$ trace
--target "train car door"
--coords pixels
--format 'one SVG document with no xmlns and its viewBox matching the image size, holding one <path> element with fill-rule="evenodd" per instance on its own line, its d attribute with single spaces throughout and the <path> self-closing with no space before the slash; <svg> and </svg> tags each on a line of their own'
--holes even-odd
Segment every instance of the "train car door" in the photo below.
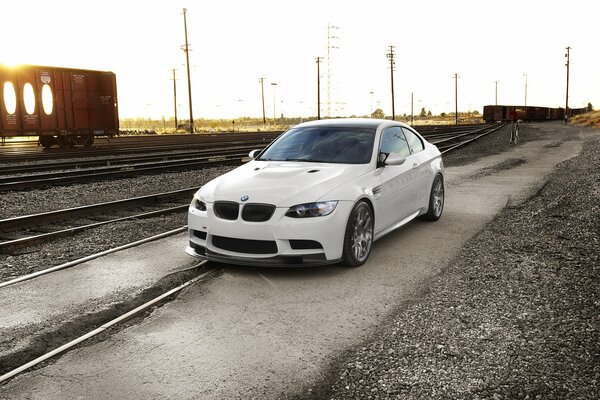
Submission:
<svg viewBox="0 0 600 400">
<path fill-rule="evenodd" d="M 100 99 L 100 105 L 102 112 L 103 122 L 103 126 L 105 130 L 105 133 L 115 133 L 119 129 L 117 96 L 116 87 L 116 77 L 114 73 L 110 72 L 104 72 L 100 77 L 101 86 Z"/>
<path fill-rule="evenodd" d="M 87 94 L 87 80 L 86 73 L 82 71 L 73 71 L 71 74 L 71 82 L 72 96 L 74 120 L 74 127 L 78 130 L 87 130 L 90 128 L 89 119 L 89 108 Z"/>
<path fill-rule="evenodd" d="M 36 91 L 36 69 L 29 67 L 23 67 L 18 69 L 17 76 L 17 98 L 20 99 L 19 104 L 21 108 L 21 125 L 23 133 L 28 133 L 30 134 L 39 131 L 40 127 L 39 110 L 39 104 L 38 100 L 39 92 Z"/>
<path fill-rule="evenodd" d="M 40 124 L 42 131 L 51 131 L 55 132 L 58 128 L 56 97 L 54 70 L 49 68 L 39 68 L 36 72 L 36 90 L 39 95 L 37 104 L 39 108 Z"/>
<path fill-rule="evenodd" d="M 18 133 L 21 128 L 21 111 L 18 99 L 19 96 L 17 80 L 17 75 L 14 69 L 0 66 L 0 134 L 3 136 L 7 136 Z"/>
</svg>

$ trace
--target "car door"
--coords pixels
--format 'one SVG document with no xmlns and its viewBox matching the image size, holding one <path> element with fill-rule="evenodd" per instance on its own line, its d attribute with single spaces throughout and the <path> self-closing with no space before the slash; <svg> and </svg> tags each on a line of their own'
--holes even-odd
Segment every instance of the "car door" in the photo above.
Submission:
<svg viewBox="0 0 600 400">
<path fill-rule="evenodd" d="M 411 160 L 410 148 L 400 126 L 386 128 L 382 133 L 378 152 L 392 155 L 399 154 L 408 158 L 402 165 L 390 165 L 380 166 L 377 171 L 381 183 L 373 189 L 374 195 L 376 212 L 375 225 L 375 231 L 376 233 L 390 226 L 408 216 L 414 209 L 414 202 L 411 191 L 414 179 L 413 168 Z"/>
<path fill-rule="evenodd" d="M 428 154 L 424 150 L 424 144 L 415 132 L 408 128 L 404 127 L 402 129 L 410 148 L 411 154 L 410 160 L 414 176 L 414 190 L 411 191 L 416 208 L 427 207 L 428 205 L 430 190 L 433 178 L 430 165 L 431 160 Z"/>
</svg>

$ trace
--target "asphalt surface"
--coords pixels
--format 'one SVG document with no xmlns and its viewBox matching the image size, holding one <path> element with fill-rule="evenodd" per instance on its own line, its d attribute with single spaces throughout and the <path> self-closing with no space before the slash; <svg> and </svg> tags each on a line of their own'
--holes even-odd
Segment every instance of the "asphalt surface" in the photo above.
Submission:
<svg viewBox="0 0 600 400">
<path fill-rule="evenodd" d="M 340 355 L 346 348 L 358 345 L 403 302 L 412 298 L 459 253 L 464 243 L 486 226 L 506 204 L 524 201 L 543 185 L 545 176 L 559 163 L 580 153 L 586 134 L 573 130 L 563 130 L 559 124 L 544 126 L 548 139 L 522 144 L 500 154 L 485 157 L 472 164 L 447 169 L 445 210 L 441 220 L 434 223 L 416 221 L 376 242 L 369 262 L 358 270 L 338 266 L 308 269 L 269 269 L 224 267 L 221 274 L 207 282 L 189 288 L 174 301 L 158 309 L 144 320 L 116 333 L 105 340 L 74 350 L 44 367 L 19 376 L 0 388 L 0 396 L 18 399 L 110 398 L 199 398 L 212 399 L 235 398 L 280 398 L 303 393 L 323 374 L 329 362 Z M 186 241 L 182 238 L 181 249 L 159 242 L 153 244 L 153 265 L 164 265 L 167 270 L 182 268 L 181 253 Z M 66 294 L 72 286 L 69 275 L 82 272 L 65 272 L 62 288 Z M 122 292 L 137 285 L 129 282 L 117 288 Z M 89 285 L 98 285 L 98 279 L 90 277 Z M 51 302 L 56 294 L 49 294 L 45 301 Z M 85 287 L 78 286 L 78 292 L 85 292 Z M 130 257 L 139 258 L 133 251 Z M 6 323 L 0 319 L 0 328 Z"/>
</svg>

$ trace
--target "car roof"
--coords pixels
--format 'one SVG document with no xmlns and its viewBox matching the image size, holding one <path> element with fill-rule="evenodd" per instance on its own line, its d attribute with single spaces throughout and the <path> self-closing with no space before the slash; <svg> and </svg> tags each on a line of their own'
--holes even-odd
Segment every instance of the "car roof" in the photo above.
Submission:
<svg viewBox="0 0 600 400">
<path fill-rule="evenodd" d="M 361 118 L 338 118 L 336 119 L 332 119 L 316 120 L 303 123 L 295 126 L 298 127 L 358 127 L 375 129 L 382 125 L 394 125 L 408 127 L 408 125 L 398 121 L 381 119 Z"/>
</svg>

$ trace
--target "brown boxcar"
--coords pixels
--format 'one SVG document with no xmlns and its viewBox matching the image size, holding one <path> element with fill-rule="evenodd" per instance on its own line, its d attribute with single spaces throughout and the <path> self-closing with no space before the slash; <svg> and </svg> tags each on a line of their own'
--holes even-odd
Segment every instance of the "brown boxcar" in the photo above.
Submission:
<svg viewBox="0 0 600 400">
<path fill-rule="evenodd" d="M 0 66 L 0 137 L 15 136 L 39 136 L 40 142 L 45 148 L 57 144 L 64 147 L 71 147 L 76 144 L 91 145 L 96 135 L 114 135 L 119 129 L 116 77 L 113 72 L 27 65 L 14 67 Z"/>
<path fill-rule="evenodd" d="M 562 120 L 564 117 L 564 108 L 554 108 L 530 106 L 515 106 L 493 105 L 486 105 L 484 109 L 483 117 L 486 122 L 506 122 L 510 121 L 511 111 L 516 110 L 518 119 L 526 121 Z M 587 108 L 579 108 L 575 109 L 569 109 L 569 116 L 576 115 L 587 111 Z"/>
</svg>

